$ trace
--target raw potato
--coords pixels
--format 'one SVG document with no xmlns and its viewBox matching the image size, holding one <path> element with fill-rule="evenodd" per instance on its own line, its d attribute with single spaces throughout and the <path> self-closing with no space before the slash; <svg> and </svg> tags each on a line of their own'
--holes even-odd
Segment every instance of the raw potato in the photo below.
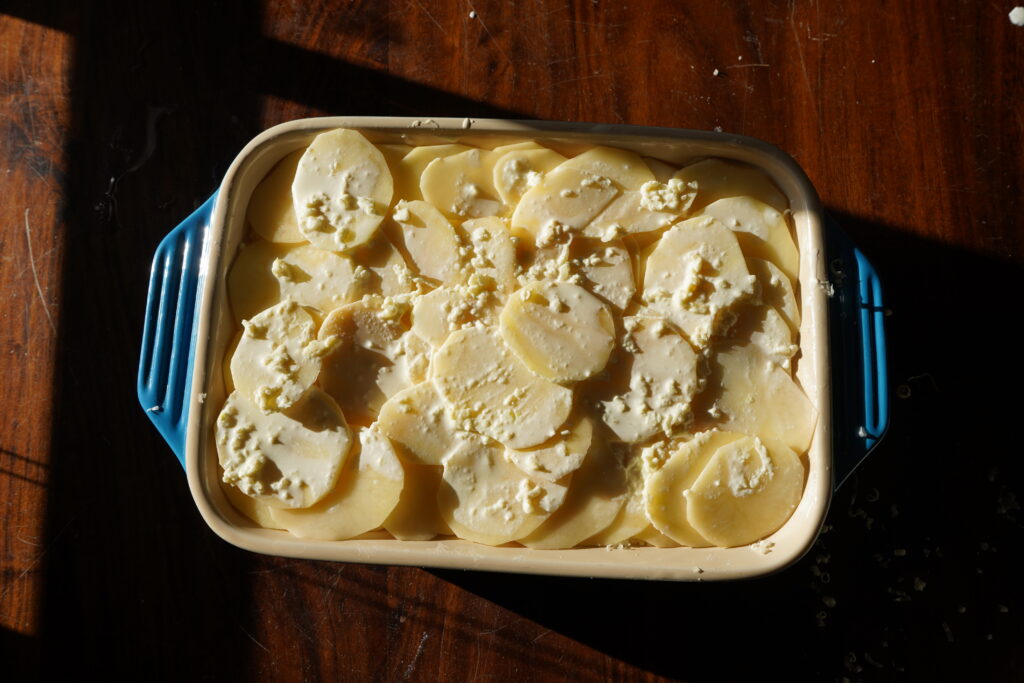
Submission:
<svg viewBox="0 0 1024 683">
<path fill-rule="evenodd" d="M 534 549 L 553 549 L 574 547 L 608 527 L 617 517 L 625 502 L 628 491 L 625 469 L 613 450 L 604 445 L 595 444 L 587 455 L 581 467 L 573 475 L 565 501 L 552 516 L 529 535 L 519 539 L 524 546 Z"/>
<path fill-rule="evenodd" d="M 648 518 L 656 529 L 680 544 L 693 547 L 706 547 L 711 545 L 687 520 L 687 499 L 688 491 L 714 455 L 722 446 L 744 438 L 743 434 L 714 430 L 696 435 L 692 440 L 679 443 L 662 465 L 652 461 L 644 490 L 644 499 Z M 656 459 L 648 456 L 649 461 Z"/>
<path fill-rule="evenodd" d="M 408 541 L 423 541 L 430 540 L 440 535 L 453 535 L 452 531 L 442 518 L 437 503 L 438 492 L 441 484 L 443 471 L 440 466 L 429 466 L 404 463 L 405 477 L 403 490 L 395 508 L 382 525 L 385 530 L 399 540 Z"/>
<path fill-rule="evenodd" d="M 715 545 L 729 547 L 752 543 L 775 532 L 789 519 L 800 500 L 804 482 L 804 467 L 797 454 L 784 445 L 755 437 L 745 437 L 720 448 L 694 483 L 687 497 L 687 519 L 702 536 Z"/>
<path fill-rule="evenodd" d="M 628 337 L 623 342 L 634 356 L 628 371 L 628 387 L 615 387 L 617 395 L 602 403 L 605 423 L 620 440 L 629 443 L 639 443 L 659 433 L 670 436 L 687 427 L 691 418 L 691 401 L 702 385 L 702 377 L 698 370 L 698 357 L 688 342 L 670 325 L 658 317 L 624 317 Z"/>
<path fill-rule="evenodd" d="M 263 414 L 237 391 L 231 394 L 217 418 L 215 439 L 224 482 L 237 487 L 240 491 L 273 507 L 307 507 L 316 503 L 331 490 L 348 455 L 352 441 L 348 426 L 339 408 L 329 396 L 314 387 L 303 400 L 286 413 Z"/>
<path fill-rule="evenodd" d="M 425 168 L 436 159 L 443 158 L 471 150 L 469 146 L 458 144 L 440 144 L 441 145 L 414 146 L 399 163 L 395 180 L 396 192 L 402 191 L 398 196 L 408 201 L 423 200 L 423 196 L 420 189 L 420 182 Z"/>
<path fill-rule="evenodd" d="M 337 340 L 333 347 L 324 357 L 319 379 L 320 386 L 337 400 L 347 418 L 354 423 L 367 424 L 373 421 L 381 407 L 388 398 L 414 383 L 413 375 L 417 359 L 403 342 L 404 326 L 396 319 L 387 317 L 381 297 L 367 297 L 360 301 L 336 309 L 326 318 L 319 331 L 319 338 L 324 341 L 334 336 Z"/>
<path fill-rule="evenodd" d="M 613 241 L 602 248 L 593 250 L 598 254 L 580 258 L 580 273 L 585 280 L 584 284 L 592 293 L 606 301 L 620 311 L 626 308 L 632 300 L 636 290 L 630 253 L 621 241 Z"/>
<path fill-rule="evenodd" d="M 428 381 L 415 385 L 397 393 L 381 406 L 378 421 L 379 428 L 389 437 L 405 447 L 407 456 L 414 462 L 423 465 L 441 465 L 442 459 L 454 449 L 459 440 L 454 422 L 444 409 L 444 404 L 433 383 Z"/>
<path fill-rule="evenodd" d="M 660 532 L 651 525 L 641 532 L 636 534 L 634 538 L 654 547 L 661 548 L 670 548 L 679 547 L 680 544 L 674 541 Z"/>
<path fill-rule="evenodd" d="M 799 271 L 799 253 L 784 215 L 767 204 L 750 197 L 731 197 L 718 200 L 705 207 L 701 214 L 714 217 L 735 233 L 743 253 L 748 257 L 765 259 L 775 264 L 784 272 L 791 282 L 798 281 Z"/>
<path fill-rule="evenodd" d="M 231 505 L 244 516 L 261 527 L 269 529 L 277 528 L 271 513 L 274 508 L 263 500 L 246 495 L 233 485 L 223 484 L 221 488 Z"/>
<path fill-rule="evenodd" d="M 800 349 L 794 342 L 793 332 L 776 309 L 769 306 L 753 306 L 744 310 L 740 316 L 740 322 L 734 325 L 727 336 L 728 340 L 741 345 L 750 344 L 758 348 L 772 362 L 787 370 L 791 368 L 791 359 Z"/>
<path fill-rule="evenodd" d="M 539 445 L 554 436 L 568 417 L 572 407 L 572 391 L 536 376 L 508 349 L 497 331 L 473 327 L 454 331 L 435 355 L 431 364 L 435 384 L 449 406 L 458 425 L 484 435 L 511 448 L 524 449 Z"/>
<path fill-rule="evenodd" d="M 244 331 L 231 360 L 231 373 L 234 386 L 264 413 L 283 410 L 295 404 L 316 380 L 321 368 L 321 357 L 331 342 L 321 343 L 315 339 L 315 324 L 311 316 L 294 301 L 286 300 L 243 322 Z"/>
<path fill-rule="evenodd" d="M 506 343 L 527 367 L 541 377 L 555 382 L 568 383 L 585 379 L 601 371 L 606 364 L 614 345 L 614 321 L 608 308 L 595 297 L 578 285 L 564 282 L 540 282 L 527 285 L 510 298 L 500 317 L 502 335 Z"/>
<path fill-rule="evenodd" d="M 756 278 L 760 289 L 760 298 L 763 303 L 776 309 L 785 320 L 794 335 L 798 335 L 800 326 L 801 318 L 792 283 L 778 267 L 770 261 L 754 258 L 747 258 L 747 267 Z"/>
<path fill-rule="evenodd" d="M 503 446 L 482 437 L 463 441 L 444 461 L 443 482 L 438 493 L 438 506 L 445 521 L 458 537 L 489 545 L 501 545 L 521 538 L 532 532 L 563 504 L 566 494 L 565 486 L 528 476 L 505 459 Z"/>
<path fill-rule="evenodd" d="M 494 165 L 502 153 L 489 150 L 472 148 L 456 154 L 435 159 L 426 166 L 420 180 L 420 189 L 425 200 L 447 215 L 457 220 L 500 215 L 504 210 L 493 181 L 494 175 Z"/>
<path fill-rule="evenodd" d="M 454 283 L 463 281 L 463 266 L 460 251 L 460 241 L 454 228 L 435 206 L 422 201 L 398 201 L 392 216 L 399 229 L 400 245 L 421 276 L 443 283 Z"/>
<path fill-rule="evenodd" d="M 378 144 L 377 147 L 383 155 L 387 164 L 393 180 L 393 188 L 392 205 L 401 198 L 411 199 L 420 197 L 413 197 L 410 191 L 412 187 L 404 183 L 402 160 L 416 148 L 405 144 Z M 418 195 L 418 177 L 414 184 Z"/>
<path fill-rule="evenodd" d="M 542 179 L 524 194 L 513 212 L 511 223 L 512 231 L 526 234 L 540 247 L 546 246 L 555 235 L 553 230 L 559 226 L 568 231 L 580 231 L 586 226 L 620 194 L 620 190 L 609 180 L 575 168 L 566 167 L 566 162 L 544 175 Z"/>
<path fill-rule="evenodd" d="M 651 158 L 644 158 L 643 160 L 651 171 L 657 181 L 661 183 L 666 183 L 671 179 L 678 170 L 676 167 L 657 159 Z"/>
<path fill-rule="evenodd" d="M 299 230 L 290 190 L 300 158 L 304 154 L 304 149 L 299 149 L 280 160 L 254 190 L 247 209 L 246 217 L 256 233 L 269 242 L 280 243 L 303 243 L 306 239 Z"/>
<path fill-rule="evenodd" d="M 487 283 L 506 295 L 515 290 L 517 286 L 516 277 L 516 252 L 508 227 L 503 219 L 493 216 L 466 220 L 461 226 L 468 243 L 469 252 L 468 257 L 474 273 L 482 278 Z"/>
<path fill-rule="evenodd" d="M 801 454 L 808 450 L 817 419 L 817 412 L 802 390 L 787 372 L 769 359 L 755 346 L 748 345 L 724 349 L 718 353 L 712 365 L 713 372 L 721 381 L 711 383 L 721 388 L 721 395 L 717 402 L 718 409 L 723 416 L 721 428 L 760 436 L 765 439 L 777 440 Z"/>
<path fill-rule="evenodd" d="M 752 197 L 780 211 L 784 211 L 788 208 L 788 202 L 783 194 L 763 172 L 748 166 L 712 158 L 689 165 L 679 170 L 674 177 L 687 182 L 697 182 L 698 194 L 692 207 L 695 212 L 721 198 L 743 196 Z"/>
<path fill-rule="evenodd" d="M 626 492 L 621 510 L 609 526 L 582 542 L 582 545 L 593 546 L 613 546 L 627 542 L 650 526 L 650 521 L 647 516 L 644 498 L 644 478 L 641 458 L 631 454 L 625 464 Z"/>
<path fill-rule="evenodd" d="M 257 240 L 247 244 L 241 248 L 230 268 L 227 280 L 229 301 L 237 323 L 249 319 L 281 300 L 281 293 L 279 285 L 271 270 L 274 261 L 288 254 L 293 247 Z"/>
<path fill-rule="evenodd" d="M 647 233 L 661 230 L 687 214 L 696 194 L 696 185 L 673 179 L 664 184 L 652 179 L 644 183 L 639 190 L 628 191 L 617 198 L 583 230 L 583 235 L 610 241 L 621 235 Z"/>
<path fill-rule="evenodd" d="M 325 540 L 344 540 L 380 527 L 398 504 L 404 484 L 404 471 L 391 443 L 375 426 L 359 429 L 359 447 L 350 457 L 333 491 L 313 507 L 302 510 L 275 510 L 271 512 L 276 524 L 298 537 Z"/>
<path fill-rule="evenodd" d="M 414 291 L 416 287 L 413 275 L 403 256 L 384 233 L 380 232 L 371 241 L 351 253 L 352 260 L 366 268 L 370 272 L 362 274 L 364 291 L 376 293 L 386 297 L 392 297 Z"/>
<path fill-rule="evenodd" d="M 498 302 L 490 291 L 472 292 L 468 287 L 446 287 L 442 286 L 416 298 L 412 311 L 412 330 L 435 348 L 440 347 L 452 331 L 478 322 L 490 325 L 498 315 Z"/>
<path fill-rule="evenodd" d="M 716 330 L 722 312 L 754 294 L 755 278 L 747 271 L 746 262 L 733 233 L 711 217 L 699 217 L 684 221 L 667 231 L 647 258 L 643 283 L 643 296 L 647 304 L 678 326 L 699 349 L 705 347 Z"/>
<path fill-rule="evenodd" d="M 351 259 L 333 252 L 324 251 L 308 244 L 294 248 L 271 264 L 271 271 L 277 280 L 283 297 L 292 299 L 303 306 L 314 308 L 325 315 L 337 307 L 358 300 L 365 291 L 369 273 L 365 268 L 355 266 Z"/>
<path fill-rule="evenodd" d="M 541 446 L 527 450 L 506 449 L 506 455 L 511 462 L 528 475 L 548 481 L 559 481 L 579 469 L 591 446 L 594 426 L 591 418 L 584 415 L 574 421 L 570 420 L 568 428 L 564 429 L 551 441 Z"/>
<path fill-rule="evenodd" d="M 559 168 L 571 168 L 593 176 L 603 177 L 612 181 L 623 190 L 640 190 L 644 183 L 655 180 L 654 175 L 640 156 L 633 152 L 616 148 L 595 146 L 563 163 Z"/>
<path fill-rule="evenodd" d="M 565 157 L 552 150 L 538 147 L 532 148 L 523 148 L 507 151 L 494 163 L 493 183 L 503 203 L 509 207 L 517 206 L 523 195 L 540 181 L 544 175 L 565 161 Z"/>
</svg>

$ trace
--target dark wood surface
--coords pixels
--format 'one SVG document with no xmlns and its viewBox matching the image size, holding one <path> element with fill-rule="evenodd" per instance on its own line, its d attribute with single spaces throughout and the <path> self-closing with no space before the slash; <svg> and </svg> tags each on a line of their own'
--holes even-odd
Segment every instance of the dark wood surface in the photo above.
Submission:
<svg viewBox="0 0 1024 683">
<path fill-rule="evenodd" d="M 1022 484 L 1020 333 L 1024 223 L 1024 31 L 1007 19 L 1013 2 L 556 2 L 391 0 L 260 3 L 241 0 L 158 3 L 18 0 L 0 3 L 0 472 L 0 659 L 4 680 L 54 679 L 63 671 L 147 680 L 446 680 L 625 679 L 1020 680 L 1024 675 L 1024 591 L 1021 587 Z M 256 556 L 230 547 L 208 531 L 193 505 L 180 467 L 136 404 L 134 385 L 149 260 L 160 238 L 211 193 L 233 156 L 252 135 L 282 120 L 324 114 L 499 116 L 716 129 L 756 136 L 782 147 L 804 167 L 828 208 L 880 268 L 886 287 L 894 401 L 892 429 L 880 447 L 834 498 L 826 532 L 805 559 L 779 575 L 742 583 L 690 585 L 563 579 L 321 563 Z"/>
</svg>

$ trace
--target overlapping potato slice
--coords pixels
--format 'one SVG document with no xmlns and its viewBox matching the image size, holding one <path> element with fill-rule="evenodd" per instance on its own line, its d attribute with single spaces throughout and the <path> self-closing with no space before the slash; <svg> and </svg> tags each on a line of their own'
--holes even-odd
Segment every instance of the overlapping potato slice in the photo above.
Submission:
<svg viewBox="0 0 1024 683">
<path fill-rule="evenodd" d="M 677 325 L 699 349 L 706 346 L 717 326 L 722 312 L 754 294 L 755 279 L 747 269 L 745 260 L 734 235 L 718 221 L 709 217 L 698 217 L 677 224 L 665 233 L 646 259 L 643 281 L 643 298 L 650 307 Z"/>
<path fill-rule="evenodd" d="M 221 488 L 231 505 L 244 516 L 254 522 L 261 527 L 271 529 L 277 528 L 270 512 L 275 508 L 263 500 L 246 495 L 233 485 L 224 484 Z"/>
<path fill-rule="evenodd" d="M 800 349 L 794 342 L 793 332 L 779 312 L 771 306 L 748 306 L 741 311 L 738 322 L 730 329 L 726 337 L 730 341 L 737 344 L 751 344 L 761 350 L 765 357 L 786 370 L 790 370 L 791 360 Z"/>
<path fill-rule="evenodd" d="M 404 486 L 404 471 L 391 442 L 373 426 L 358 429 L 358 448 L 354 449 L 341 473 L 333 490 L 312 507 L 293 510 L 276 509 L 270 513 L 276 524 L 298 537 L 325 540 L 341 540 L 354 537 L 381 526 L 398 504 Z"/>
<path fill-rule="evenodd" d="M 663 548 L 668 548 L 679 547 L 680 544 L 663 534 L 651 525 L 634 536 L 634 540 L 640 541 L 654 547 Z"/>
<path fill-rule="evenodd" d="M 678 170 L 676 167 L 657 159 L 646 157 L 643 160 L 646 164 L 656 180 L 660 183 L 666 183 L 671 179 Z"/>
<path fill-rule="evenodd" d="M 505 295 L 509 294 L 517 288 L 516 275 L 517 260 L 516 251 L 509 230 L 504 219 L 494 216 L 465 220 L 461 227 L 466 237 L 465 256 L 476 275 Z"/>
<path fill-rule="evenodd" d="M 745 437 L 720 447 L 689 490 L 686 498 L 687 520 L 700 535 L 717 546 L 730 547 L 752 543 L 774 532 L 784 524 L 799 503 L 804 483 L 804 467 L 796 453 L 783 444 L 753 437 Z"/>
<path fill-rule="evenodd" d="M 687 493 L 713 456 L 723 446 L 745 437 L 739 433 L 714 430 L 697 434 L 693 439 L 664 446 L 656 446 L 645 449 L 644 457 L 649 471 L 644 488 L 644 499 L 647 516 L 656 529 L 680 544 L 695 547 L 705 547 L 711 544 L 692 527 L 687 518 Z"/>
<path fill-rule="evenodd" d="M 292 197 L 300 232 L 313 246 L 330 251 L 347 251 L 367 242 L 380 226 L 393 195 L 393 181 L 385 159 L 381 152 L 355 130 L 338 129 L 319 134 L 309 145 L 299 161 L 292 186 Z"/>
<path fill-rule="evenodd" d="M 573 395 L 570 390 L 534 375 L 505 344 L 498 330 L 473 327 L 453 331 L 431 361 L 434 383 L 450 408 L 457 425 L 484 435 L 511 448 L 524 449 L 539 445 L 555 435 L 570 413 Z"/>
<path fill-rule="evenodd" d="M 442 517 L 438 508 L 437 500 L 443 472 L 442 467 L 412 464 L 404 462 L 405 477 L 403 489 L 397 505 L 381 526 L 398 540 L 424 541 L 432 539 L 439 535 L 453 535 L 452 531 Z"/>
<path fill-rule="evenodd" d="M 531 148 L 519 148 L 515 149 L 499 148 L 494 151 L 505 151 L 494 164 L 493 183 L 502 202 L 509 207 L 517 206 L 523 195 L 540 182 L 544 175 L 566 160 L 564 156 L 552 150 L 537 145 Z"/>
<path fill-rule="evenodd" d="M 511 220 L 512 231 L 527 235 L 540 247 L 547 246 L 556 238 L 559 231 L 578 232 L 584 228 L 620 194 L 620 190 L 610 179 L 573 167 L 568 167 L 566 162 L 544 175 L 538 183 L 524 193 L 514 211 Z"/>
<path fill-rule="evenodd" d="M 417 289 L 416 279 L 402 255 L 385 233 L 379 232 L 373 239 L 351 253 L 352 260 L 365 268 L 369 273 L 361 273 L 364 291 L 390 297 L 409 293 Z"/>
<path fill-rule="evenodd" d="M 708 215 L 717 219 L 736 234 L 741 249 L 746 256 L 768 260 L 780 268 L 792 282 L 798 281 L 799 272 L 799 253 L 784 215 L 779 211 L 752 197 L 743 196 L 719 199 L 702 209 L 701 215 Z"/>
<path fill-rule="evenodd" d="M 643 316 L 631 316 L 623 319 L 627 334 L 623 345 L 632 355 L 632 362 L 628 369 L 628 387 L 616 387 L 617 395 L 602 403 L 604 421 L 620 440 L 630 443 L 641 442 L 659 433 L 671 436 L 687 427 L 691 418 L 691 401 L 702 385 L 697 356 L 688 342 L 670 325 L 660 318 Z"/>
<path fill-rule="evenodd" d="M 305 150 L 300 149 L 282 158 L 255 188 L 247 208 L 246 217 L 256 233 L 269 242 L 280 243 L 303 243 L 306 239 L 299 230 L 290 190 L 298 163 Z"/>
<path fill-rule="evenodd" d="M 504 208 L 494 183 L 494 165 L 503 152 L 474 148 L 465 151 L 432 160 L 425 168 L 420 179 L 420 189 L 424 199 L 448 216 L 458 220 L 503 214 Z"/>
<path fill-rule="evenodd" d="M 318 337 L 323 341 L 334 338 L 335 342 L 329 352 L 324 356 L 319 378 L 320 387 L 337 400 L 349 421 L 365 424 L 372 422 L 387 398 L 415 383 L 417 374 L 423 375 L 425 369 L 416 367 L 423 363 L 422 350 L 411 349 L 405 338 L 407 332 L 399 317 L 387 307 L 388 300 L 373 295 L 334 310 L 321 325 Z"/>
<path fill-rule="evenodd" d="M 271 271 L 277 281 L 283 297 L 292 299 L 301 305 L 313 308 L 325 314 L 338 307 L 359 299 L 366 290 L 369 283 L 370 271 L 356 264 L 349 258 L 336 253 L 322 250 L 308 244 L 296 247 L 272 262 Z"/>
<path fill-rule="evenodd" d="M 626 481 L 622 507 L 618 514 L 607 527 L 580 543 L 589 546 L 613 546 L 627 542 L 650 526 L 650 522 L 647 516 L 643 494 L 644 490 L 644 477 L 641 457 L 630 453 L 624 459 L 625 475 Z"/>
<path fill-rule="evenodd" d="M 348 455 L 352 440 L 345 418 L 334 401 L 320 390 L 313 388 L 288 412 L 262 413 L 238 390 L 229 396 L 216 421 L 215 439 L 223 481 L 238 488 L 241 492 L 275 507 L 308 507 L 320 500 L 331 490 Z"/>
<path fill-rule="evenodd" d="M 559 481 L 578 469 L 583 462 L 591 446 L 594 427 L 592 419 L 586 415 L 580 415 L 574 420 L 570 419 L 566 428 L 561 430 L 552 440 L 540 446 L 527 450 L 506 449 L 506 455 L 511 462 L 528 475 L 548 481 Z"/>
<path fill-rule="evenodd" d="M 817 412 L 803 391 L 786 370 L 770 360 L 753 344 L 722 349 L 717 353 L 712 363 L 712 375 L 709 383 L 721 392 L 715 404 L 716 412 L 721 415 L 721 428 L 758 435 L 765 439 L 779 441 L 801 454 L 808 449 L 817 419 Z"/>
<path fill-rule="evenodd" d="M 647 182 L 654 181 L 655 177 L 641 157 L 632 151 L 612 147 L 595 146 L 569 159 L 559 168 L 574 169 L 592 176 L 607 178 L 623 190 L 628 191 L 638 190 Z"/>
<path fill-rule="evenodd" d="M 780 211 L 788 209 L 788 200 L 765 173 L 749 166 L 714 158 L 710 158 L 688 165 L 680 169 L 673 177 L 688 182 L 697 182 L 698 194 L 691 209 L 695 212 L 721 198 L 745 196 L 754 198 Z"/>
<path fill-rule="evenodd" d="M 440 465 L 443 458 L 455 448 L 459 440 L 455 423 L 444 408 L 444 404 L 433 382 L 427 381 L 410 387 L 395 394 L 381 406 L 378 421 L 379 428 L 390 438 L 404 446 L 406 458 L 423 465 Z"/>
<path fill-rule="evenodd" d="M 432 161 L 468 151 L 473 149 L 467 145 L 457 144 L 439 144 L 435 145 L 414 146 L 403 158 L 396 168 L 395 183 L 396 191 L 401 190 L 400 197 L 408 201 L 420 200 L 424 199 L 420 189 L 420 183 L 424 170 Z"/>
<path fill-rule="evenodd" d="M 518 540 L 524 546 L 535 549 L 553 549 L 574 547 L 608 527 L 618 516 L 625 502 L 628 492 L 625 468 L 617 453 L 606 444 L 595 444 L 591 448 L 581 466 L 572 476 L 567 495 L 563 503 L 551 517 L 530 534 Z"/>
<path fill-rule="evenodd" d="M 524 287 L 509 299 L 500 316 L 501 333 L 506 343 L 526 366 L 539 376 L 556 382 L 567 383 L 582 380 L 602 370 L 607 362 L 614 345 L 614 321 L 608 308 L 595 297 L 580 286 L 565 282 L 534 282 Z"/>
<path fill-rule="evenodd" d="M 456 283 L 464 280 L 463 262 L 460 250 L 460 241 L 454 227 L 436 207 L 424 201 L 399 201 L 391 215 L 399 229 L 396 233 L 400 247 L 421 276 L 445 283 Z"/>
<path fill-rule="evenodd" d="M 640 189 L 627 191 L 617 198 L 581 232 L 586 236 L 598 238 L 604 241 L 611 241 L 622 235 L 647 233 L 663 229 L 687 214 L 696 194 L 696 185 L 671 178 L 666 184 L 653 180 L 645 182 Z"/>
<path fill-rule="evenodd" d="M 279 285 L 271 270 L 274 261 L 284 256 L 294 247 L 290 245 L 276 244 L 259 239 L 242 246 L 228 271 L 227 284 L 229 302 L 236 321 L 241 322 L 272 306 L 281 300 L 281 293 Z"/>
<path fill-rule="evenodd" d="M 508 461 L 500 444 L 477 435 L 471 435 L 444 459 L 443 481 L 438 493 L 438 506 L 444 520 L 458 537 L 489 545 L 499 545 L 522 538 L 532 532 L 564 503 L 567 488 L 559 484 L 528 476 Z"/>
<path fill-rule="evenodd" d="M 295 302 L 289 299 L 266 309 L 249 320 L 243 321 L 244 332 L 231 358 L 231 371 L 234 387 L 264 413 L 283 410 L 295 404 L 316 380 L 321 368 L 321 359 L 334 340 L 317 341 L 313 318 Z"/>
<path fill-rule="evenodd" d="M 468 286 L 442 286 L 416 298 L 412 310 L 412 330 L 435 348 L 440 347 L 452 331 L 478 322 L 490 325 L 499 313 L 499 302 L 492 292 L 485 289 Z"/>
<path fill-rule="evenodd" d="M 751 273 L 756 277 L 761 301 L 777 310 L 787 323 L 794 335 L 799 333 L 801 318 L 792 283 L 778 267 L 770 261 L 756 258 L 747 258 L 747 266 Z"/>
<path fill-rule="evenodd" d="M 593 248 L 588 255 L 579 257 L 576 261 L 579 265 L 579 271 L 585 280 L 584 285 L 593 293 L 621 311 L 627 307 L 634 296 L 636 287 L 633 273 L 632 260 L 629 251 L 621 241 L 615 241 L 604 245 L 600 248 Z"/>
</svg>

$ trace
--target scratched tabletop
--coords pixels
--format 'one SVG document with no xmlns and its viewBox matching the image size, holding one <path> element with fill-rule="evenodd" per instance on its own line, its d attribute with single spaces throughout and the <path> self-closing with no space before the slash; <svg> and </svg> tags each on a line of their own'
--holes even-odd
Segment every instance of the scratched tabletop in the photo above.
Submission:
<svg viewBox="0 0 1024 683">
<path fill-rule="evenodd" d="M 1011 21 L 1012 1 L 723 2 L 328 0 L 316 2 L 17 0 L 0 2 L 0 352 L 0 659 L 4 680 L 56 679 L 68 671 L 132 680 L 750 680 L 1023 680 L 1024 592 L 1020 578 L 1024 482 L 1020 334 L 1011 332 L 1022 313 L 1024 246 L 1024 29 Z M 139 408 L 133 392 L 150 258 L 162 236 L 208 197 L 241 147 L 258 132 L 284 120 L 328 114 L 499 117 L 619 123 L 727 131 L 765 139 L 793 156 L 811 178 L 829 212 L 878 266 L 885 286 L 893 395 L 892 427 L 880 446 L 834 496 L 824 532 L 803 560 L 775 576 L 730 584 L 688 584 L 553 578 L 300 561 L 249 554 L 215 538 L 198 515 L 180 466 Z"/>
</svg>

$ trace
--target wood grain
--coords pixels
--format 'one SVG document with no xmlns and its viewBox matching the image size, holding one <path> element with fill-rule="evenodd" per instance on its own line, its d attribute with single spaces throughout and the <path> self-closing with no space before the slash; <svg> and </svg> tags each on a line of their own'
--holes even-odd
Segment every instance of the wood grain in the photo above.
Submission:
<svg viewBox="0 0 1024 683">
<path fill-rule="evenodd" d="M 0 8 L 0 363 L 0 496 L 4 510 L 0 562 L 0 648 L 14 679 L 54 678 L 66 671 L 165 680 L 562 680 L 747 679 L 773 671 L 792 679 L 1012 680 L 1023 677 L 1024 600 L 1012 551 L 1020 542 L 1024 472 L 1014 431 L 1020 399 L 1006 397 L 1023 379 L 1013 322 L 1019 315 L 1024 236 L 1020 182 L 1024 174 L 1024 30 L 1008 22 L 1009 4 L 956 2 L 628 2 L 371 1 L 134 3 L 120 0 L 42 3 L 19 0 Z M 830 211 L 876 263 L 885 281 L 895 397 L 893 427 L 880 448 L 835 497 L 825 533 L 807 557 L 781 575 L 736 584 L 685 585 L 579 580 L 307 562 L 249 555 L 216 539 L 199 518 L 179 467 L 137 406 L 133 388 L 150 256 L 161 237 L 209 195 L 237 151 L 257 132 L 283 120 L 331 113 L 516 117 L 715 129 L 762 138 L 781 147 L 803 166 Z"/>
</svg>

